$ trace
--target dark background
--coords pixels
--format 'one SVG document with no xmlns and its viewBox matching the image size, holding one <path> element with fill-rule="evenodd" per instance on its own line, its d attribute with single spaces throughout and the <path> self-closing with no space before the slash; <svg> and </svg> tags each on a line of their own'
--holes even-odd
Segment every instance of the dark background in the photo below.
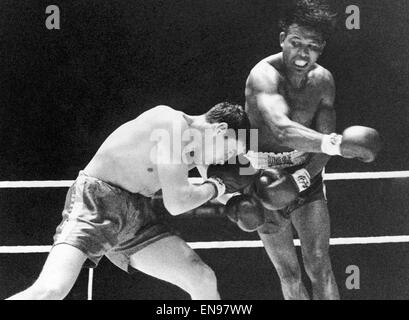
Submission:
<svg viewBox="0 0 409 320">
<path fill-rule="evenodd" d="M 287 1 L 252 0 L 150 1 L 63 1 L 3 0 L 0 4 L 0 180 L 20 180 L 75 179 L 78 171 L 83 168 L 109 133 L 125 121 L 158 104 L 166 104 L 191 114 L 200 114 L 216 103 L 226 100 L 244 104 L 244 84 L 249 71 L 260 59 L 279 51 L 277 20 L 279 11 Z M 339 15 L 338 28 L 319 62 L 333 73 L 337 86 L 337 132 L 348 126 L 358 124 L 376 128 L 381 133 L 385 148 L 375 163 L 367 164 L 335 158 L 327 165 L 327 172 L 407 170 L 409 147 L 407 128 L 409 117 L 409 65 L 406 60 L 409 47 L 409 3 L 405 0 L 331 1 Z M 407 192 L 409 183 L 405 178 L 384 180 L 338 181 L 328 183 L 329 202 L 333 237 L 389 235 L 407 234 L 409 225 Z M 333 263 L 343 299 L 407 299 L 409 295 L 409 250 L 407 244 L 385 245 L 332 246 Z M 0 190 L 0 245 L 50 245 L 55 228 L 59 221 L 66 188 L 52 189 L 34 189 Z M 223 297 L 233 299 L 272 299 L 281 298 L 277 277 L 262 248 L 250 249 L 199 250 L 199 254 L 217 272 Z M 185 298 L 184 293 L 168 285 L 140 274 L 129 277 L 104 260 L 96 271 L 95 298 L 142 299 Z M 23 288 L 34 280 L 45 258 L 44 254 L 14 255 L 0 254 L 0 299 Z M 193 219 L 186 217 L 171 219 L 187 241 L 257 239 L 255 234 L 244 234 L 225 220 L 208 216 Z M 361 291 L 348 291 L 345 287 L 345 269 L 352 263 L 361 268 Z M 346 30 L 344 9 L 351 4 L 359 6 L 361 13 L 361 30 Z M 50 4 L 58 5 L 61 11 L 61 30 L 47 30 L 44 23 L 46 18 L 45 9 Z M 69 298 L 80 299 L 85 297 L 86 273 L 80 279 Z"/>
</svg>

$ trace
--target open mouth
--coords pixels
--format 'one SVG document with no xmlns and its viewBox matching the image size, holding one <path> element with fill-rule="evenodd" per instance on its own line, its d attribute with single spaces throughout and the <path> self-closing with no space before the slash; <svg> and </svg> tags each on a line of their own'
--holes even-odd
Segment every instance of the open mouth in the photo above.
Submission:
<svg viewBox="0 0 409 320">
<path fill-rule="evenodd" d="M 308 61 L 303 60 L 299 59 L 298 59 L 294 61 L 294 65 L 298 68 L 301 69 L 305 69 L 308 65 Z"/>
</svg>

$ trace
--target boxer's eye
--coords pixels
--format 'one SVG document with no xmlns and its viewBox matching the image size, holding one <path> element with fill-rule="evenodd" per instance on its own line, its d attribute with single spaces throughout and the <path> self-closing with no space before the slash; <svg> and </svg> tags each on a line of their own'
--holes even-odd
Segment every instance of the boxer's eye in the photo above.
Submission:
<svg viewBox="0 0 409 320">
<path fill-rule="evenodd" d="M 302 47 L 301 46 L 301 42 L 296 40 L 292 40 L 291 42 L 290 40 L 291 45 L 296 48 Z"/>
<path fill-rule="evenodd" d="M 323 49 L 322 48 L 320 45 L 317 44 L 310 44 L 308 47 L 309 49 L 313 51 L 319 52 Z"/>
</svg>

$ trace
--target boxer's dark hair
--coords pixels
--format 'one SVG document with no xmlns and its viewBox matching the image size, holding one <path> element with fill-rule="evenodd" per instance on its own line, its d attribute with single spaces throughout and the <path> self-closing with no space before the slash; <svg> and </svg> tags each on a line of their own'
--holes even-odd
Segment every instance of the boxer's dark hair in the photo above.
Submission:
<svg viewBox="0 0 409 320">
<path fill-rule="evenodd" d="M 337 14 L 332 12 L 330 7 L 326 0 L 292 0 L 289 6 L 284 9 L 281 15 L 282 16 L 279 21 L 279 25 L 282 30 L 287 33 L 289 28 L 292 24 L 296 24 L 302 27 L 308 28 L 320 34 L 325 41 L 328 40 L 335 29 Z"/>
<path fill-rule="evenodd" d="M 250 128 L 250 122 L 248 117 L 242 106 L 234 104 L 227 102 L 221 102 L 210 109 L 206 114 L 206 120 L 210 123 L 219 123 L 224 122 L 228 125 L 228 129 L 234 130 L 238 138 L 238 129 L 244 129 L 248 131 Z M 246 135 L 247 136 L 247 131 Z"/>
</svg>

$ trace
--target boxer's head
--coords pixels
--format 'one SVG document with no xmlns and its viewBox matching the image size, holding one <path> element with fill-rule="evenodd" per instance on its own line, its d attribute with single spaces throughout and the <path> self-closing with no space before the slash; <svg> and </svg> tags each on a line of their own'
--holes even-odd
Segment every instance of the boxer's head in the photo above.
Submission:
<svg viewBox="0 0 409 320">
<path fill-rule="evenodd" d="M 323 50 L 327 41 L 335 26 L 336 15 L 331 12 L 328 4 L 323 0 L 295 0 L 285 12 L 280 20 L 280 26 L 282 30 L 280 34 L 280 44 L 283 50 L 283 60 L 286 68 L 294 72 L 301 73 L 305 73 L 312 69 Z"/>
<path fill-rule="evenodd" d="M 222 102 L 211 108 L 208 112 L 201 116 L 196 117 L 192 117 L 192 121 L 189 126 L 201 133 L 201 140 L 197 146 L 195 152 L 203 163 L 208 164 L 223 163 L 230 158 L 240 153 L 246 152 L 246 140 L 250 127 L 250 123 L 247 115 L 243 108 L 239 105 L 232 104 L 228 102 Z"/>
</svg>

